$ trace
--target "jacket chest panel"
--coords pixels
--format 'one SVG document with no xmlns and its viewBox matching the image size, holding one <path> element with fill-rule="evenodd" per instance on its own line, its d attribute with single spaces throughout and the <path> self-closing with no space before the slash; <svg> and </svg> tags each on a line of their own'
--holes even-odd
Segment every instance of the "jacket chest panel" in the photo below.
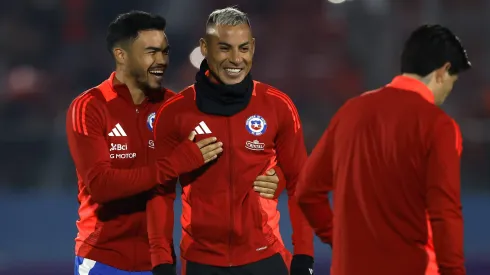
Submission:
<svg viewBox="0 0 490 275">
<path fill-rule="evenodd" d="M 147 106 L 144 108 L 138 108 L 135 106 L 128 106 L 126 103 L 120 104 L 109 105 L 109 115 L 106 124 L 106 130 L 105 134 L 107 145 L 111 160 L 111 163 L 117 167 L 128 168 L 146 164 L 154 149 L 153 132 L 153 124 L 157 107 L 153 106 Z"/>
<path fill-rule="evenodd" d="M 181 116 L 178 123 L 181 126 L 179 131 L 182 138 L 187 137 L 191 131 L 196 131 L 196 142 L 209 137 L 216 137 L 225 143 L 225 147 L 229 147 L 240 150 L 259 151 L 263 151 L 274 147 L 274 140 L 277 129 L 276 118 L 272 115 L 264 112 L 260 113 L 251 111 L 246 111 L 230 117 L 216 116 L 201 114 L 188 114 Z"/>
</svg>

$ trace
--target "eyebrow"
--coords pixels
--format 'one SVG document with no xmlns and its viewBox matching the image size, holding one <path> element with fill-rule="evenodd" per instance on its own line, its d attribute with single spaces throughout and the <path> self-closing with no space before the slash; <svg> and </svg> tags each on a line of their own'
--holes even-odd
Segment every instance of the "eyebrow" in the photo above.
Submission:
<svg viewBox="0 0 490 275">
<path fill-rule="evenodd" d="M 231 47 L 233 46 L 229 44 L 224 42 L 218 42 L 219 45 L 228 46 L 226 47 Z M 250 43 L 248 40 L 247 42 L 240 44 L 239 47 L 241 47 L 249 45 Z"/>
<path fill-rule="evenodd" d="M 169 45 L 162 50 L 161 48 L 157 47 L 149 46 L 151 47 L 146 47 L 145 50 L 148 51 L 168 51 L 170 49 L 170 45 Z"/>
</svg>

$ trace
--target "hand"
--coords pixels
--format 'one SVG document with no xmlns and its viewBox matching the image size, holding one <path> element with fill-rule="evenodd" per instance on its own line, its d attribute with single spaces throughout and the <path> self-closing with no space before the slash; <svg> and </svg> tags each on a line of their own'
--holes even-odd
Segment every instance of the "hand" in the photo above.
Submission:
<svg viewBox="0 0 490 275">
<path fill-rule="evenodd" d="M 306 255 L 298 254 L 293 256 L 291 263 L 290 270 L 290 275 L 314 275 L 313 268 L 314 261 L 313 257 Z"/>
<path fill-rule="evenodd" d="M 176 275 L 176 268 L 174 264 L 162 264 L 155 266 L 152 271 L 152 274 L 155 275 Z"/>
<path fill-rule="evenodd" d="M 202 154 L 204 159 L 204 163 L 207 163 L 217 158 L 217 157 L 223 150 L 222 146 L 222 142 L 216 142 L 218 138 L 214 137 L 210 137 L 197 142 L 196 143 Z M 189 141 L 194 141 L 195 137 L 197 133 L 193 130 L 188 137 Z"/>
<path fill-rule="evenodd" d="M 266 175 L 261 175 L 256 178 L 254 184 L 254 190 L 258 192 L 259 192 L 260 196 L 265 198 L 270 199 L 274 198 L 275 192 L 278 186 L 279 179 L 274 169 L 271 169 L 266 172 Z"/>
</svg>

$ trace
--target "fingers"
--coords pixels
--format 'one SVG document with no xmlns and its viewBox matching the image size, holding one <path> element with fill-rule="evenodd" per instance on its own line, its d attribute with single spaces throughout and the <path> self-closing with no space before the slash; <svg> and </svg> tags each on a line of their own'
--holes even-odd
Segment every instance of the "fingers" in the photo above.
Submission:
<svg viewBox="0 0 490 275">
<path fill-rule="evenodd" d="M 200 149 L 203 155 L 206 155 L 207 153 L 212 152 L 218 149 L 222 149 L 222 142 L 215 142 L 217 143 L 213 143 L 209 145 L 207 145 L 205 146 Z"/>
<path fill-rule="evenodd" d="M 273 183 L 276 184 L 279 182 L 279 178 L 276 176 L 269 176 L 261 175 L 256 178 L 256 181 L 260 181 Z"/>
<path fill-rule="evenodd" d="M 272 168 L 270 169 L 266 172 L 266 175 L 271 176 L 272 176 L 276 175 L 276 171 Z"/>
<path fill-rule="evenodd" d="M 259 193 L 260 196 L 267 199 L 273 199 L 274 197 L 274 195 L 272 194 Z"/>
<path fill-rule="evenodd" d="M 205 139 L 204 139 L 196 143 L 200 149 L 206 146 L 215 142 L 216 142 L 217 138 L 215 137 L 210 137 Z M 194 136 L 195 136 L 195 132 L 193 131 L 194 132 Z M 192 136 L 192 133 L 191 134 Z"/>
<path fill-rule="evenodd" d="M 191 131 L 191 132 L 188 137 L 188 138 L 190 141 L 194 141 L 195 137 L 197 134 L 195 131 Z"/>
<path fill-rule="evenodd" d="M 223 151 L 222 147 L 219 147 L 206 153 L 203 153 L 204 162 L 207 163 L 217 158 L 218 155 Z M 205 147 L 206 148 L 210 146 Z M 201 151 L 202 153 L 202 148 Z"/>
<path fill-rule="evenodd" d="M 270 194 L 274 195 L 275 194 L 275 190 L 273 189 L 267 188 L 256 186 L 254 186 L 254 190 L 257 192 L 265 194 Z"/>
<path fill-rule="evenodd" d="M 275 190 L 267 188 L 256 186 L 254 186 L 254 190 L 259 193 L 260 196 L 267 199 L 272 199 L 274 198 Z"/>
<path fill-rule="evenodd" d="M 255 181 L 254 183 L 254 187 L 260 188 L 264 188 L 269 189 L 275 191 L 277 189 L 277 185 L 278 184 L 269 182 L 261 181 Z"/>
</svg>

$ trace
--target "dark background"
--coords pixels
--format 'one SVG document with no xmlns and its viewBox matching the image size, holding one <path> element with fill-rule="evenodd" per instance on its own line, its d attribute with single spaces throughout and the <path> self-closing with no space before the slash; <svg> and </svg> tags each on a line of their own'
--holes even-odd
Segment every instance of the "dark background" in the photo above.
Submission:
<svg viewBox="0 0 490 275">
<path fill-rule="evenodd" d="M 410 31 L 421 23 L 441 23 L 453 28 L 465 45 L 475 68 L 461 77 L 444 108 L 460 124 L 464 139 L 462 184 L 465 221 L 465 250 L 469 274 L 490 275 L 490 126 L 490 81 L 487 77 L 490 58 L 490 1 L 478 0 L 316 0 L 301 1 L 287 0 L 137 0 L 18 0 L 0 2 L 0 265 L 0 274 L 17 275 L 45 274 L 58 275 L 73 274 L 73 249 L 76 232 L 77 207 L 75 171 L 66 146 L 64 121 L 67 107 L 76 95 L 106 79 L 114 67 L 105 47 L 104 38 L 107 25 L 118 13 L 139 9 L 164 15 L 168 21 L 167 34 L 172 45 L 171 64 L 165 82 L 168 87 L 177 91 L 192 83 L 196 69 L 191 63 L 190 56 L 204 30 L 207 15 L 214 9 L 237 5 L 250 15 L 257 46 L 253 72 L 254 78 L 277 87 L 292 97 L 301 114 L 308 148 L 313 148 L 328 122 L 330 117 L 347 98 L 385 84 L 397 73 L 401 46 Z M 329 247 L 316 243 L 317 274 L 328 274 Z M 281 205 L 283 238 L 287 241 L 291 233 L 284 198 Z"/>
</svg>

